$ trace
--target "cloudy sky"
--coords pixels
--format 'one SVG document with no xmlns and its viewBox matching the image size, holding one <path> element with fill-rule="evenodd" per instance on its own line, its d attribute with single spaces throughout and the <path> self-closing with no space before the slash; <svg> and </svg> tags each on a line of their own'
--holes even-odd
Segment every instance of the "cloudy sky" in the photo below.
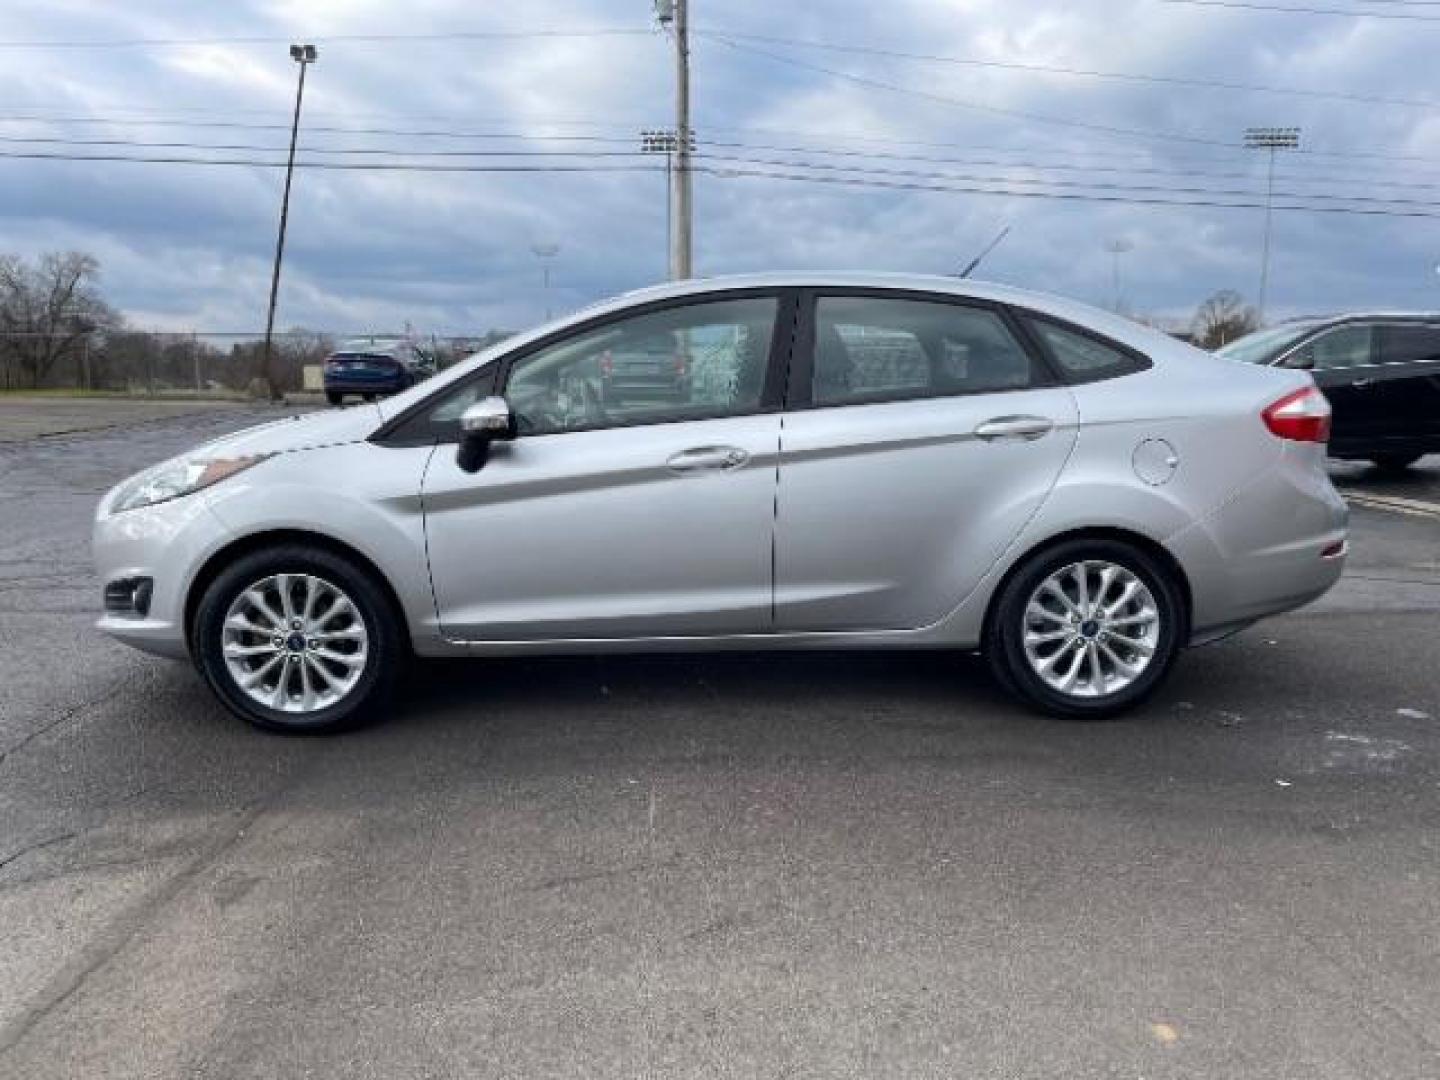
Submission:
<svg viewBox="0 0 1440 1080">
<path fill-rule="evenodd" d="M 696 272 L 703 274 L 785 268 L 955 271 L 1006 225 L 1011 230 L 977 276 L 1113 303 L 1111 246 L 1121 242 L 1122 302 L 1136 312 L 1181 319 L 1207 294 L 1228 286 L 1254 300 L 1259 274 L 1265 178 L 1263 154 L 1239 146 L 1247 125 L 1301 126 L 1302 152 L 1283 154 L 1276 169 L 1276 205 L 1274 232 L 1269 315 L 1365 307 L 1440 307 L 1440 113 L 1431 100 L 1440 7 L 1347 0 L 1307 5 L 1401 16 L 1365 19 L 1160 0 L 692 0 L 694 124 L 702 151 L 696 180 Z M 665 276 L 665 188 L 654 158 L 633 157 L 638 130 L 672 122 L 673 65 L 670 41 L 653 27 L 650 0 L 540 0 L 506 5 L 457 0 L 9 0 L 0 48 L 0 251 L 82 249 L 100 257 L 105 293 L 138 325 L 238 331 L 262 326 L 283 170 L 249 162 L 283 162 L 296 71 L 285 42 L 312 39 L 322 52 L 306 86 L 301 161 L 347 167 L 297 169 L 279 322 L 340 331 L 401 326 L 454 333 L 521 325 Z M 59 160 L 32 154 L 207 159 L 241 164 Z M 548 302 L 533 247 L 558 243 Z"/>
</svg>

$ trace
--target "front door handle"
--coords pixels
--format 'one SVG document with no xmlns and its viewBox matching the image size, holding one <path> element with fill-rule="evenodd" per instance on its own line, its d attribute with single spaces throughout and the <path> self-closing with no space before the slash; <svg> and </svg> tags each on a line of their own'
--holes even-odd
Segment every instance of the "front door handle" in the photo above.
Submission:
<svg viewBox="0 0 1440 1080">
<path fill-rule="evenodd" d="M 738 468 L 746 463 L 749 457 L 747 452 L 737 447 L 729 446 L 709 446 L 688 449 L 675 454 L 667 460 L 667 467 L 673 472 L 682 474 L 703 471 L 726 471 Z"/>
<path fill-rule="evenodd" d="M 1361 389 L 1366 389 L 1371 388 L 1374 384 L 1374 379 L 1369 377 L 1353 380 L 1350 384 L 1352 388 Z"/>
<path fill-rule="evenodd" d="M 1014 415 L 993 418 L 976 426 L 975 437 L 985 441 L 1015 440 L 1032 441 L 1040 438 L 1052 431 L 1056 423 L 1048 418 L 1030 415 Z"/>
</svg>

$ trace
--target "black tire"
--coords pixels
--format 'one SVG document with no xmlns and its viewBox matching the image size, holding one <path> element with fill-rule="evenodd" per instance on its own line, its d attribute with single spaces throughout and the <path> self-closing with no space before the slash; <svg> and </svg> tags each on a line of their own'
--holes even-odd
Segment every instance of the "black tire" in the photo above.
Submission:
<svg viewBox="0 0 1440 1080">
<path fill-rule="evenodd" d="M 373 392 L 365 392 L 361 395 L 365 402 L 374 402 L 378 396 Z"/>
<path fill-rule="evenodd" d="M 334 391 L 327 391 L 325 395 L 328 403 L 333 406 L 338 406 L 342 404 L 344 395 L 342 393 Z"/>
<path fill-rule="evenodd" d="M 192 626 L 192 651 L 199 670 L 224 705 L 233 713 L 256 727 L 272 732 L 317 734 L 346 730 L 379 715 L 387 704 L 408 653 L 398 614 L 382 585 L 368 572 L 342 556 L 324 549 L 296 543 L 258 550 L 235 560 L 207 586 L 196 609 Z M 223 624 L 232 602 L 253 584 L 275 574 L 306 574 L 326 580 L 344 592 L 356 608 L 368 639 L 363 671 L 351 689 L 331 706 L 301 715 L 268 707 L 249 697 L 232 676 L 223 655 Z"/>
<path fill-rule="evenodd" d="M 1113 717 L 1137 705 L 1153 693 L 1165 679 L 1188 632 L 1185 605 L 1173 571 L 1139 547 L 1119 540 L 1078 538 L 1038 552 L 1011 574 L 994 600 L 981 649 L 1000 685 L 1027 705 L 1055 717 L 1078 720 L 1097 720 Z M 1033 669 L 1026 655 L 1023 639 L 1028 601 L 1046 578 L 1065 567 L 1084 560 L 1101 560 L 1123 567 L 1143 582 L 1155 601 L 1160 623 L 1154 652 L 1147 667 L 1130 684 L 1115 692 L 1093 697 L 1072 696 L 1049 686 Z"/>
<path fill-rule="evenodd" d="M 1403 472 L 1420 459 L 1423 455 L 1416 453 L 1411 454 L 1401 453 L 1377 455 L 1371 459 L 1376 469 L 1384 473 L 1399 473 Z"/>
</svg>

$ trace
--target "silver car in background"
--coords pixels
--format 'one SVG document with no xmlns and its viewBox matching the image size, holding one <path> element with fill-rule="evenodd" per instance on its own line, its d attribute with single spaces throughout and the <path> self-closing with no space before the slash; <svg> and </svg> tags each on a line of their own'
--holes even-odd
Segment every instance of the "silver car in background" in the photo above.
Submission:
<svg viewBox="0 0 1440 1080">
<path fill-rule="evenodd" d="M 1134 705 L 1158 687 L 1182 646 L 1206 642 L 1322 595 L 1339 577 L 1346 552 L 1346 509 L 1323 468 L 1330 409 L 1306 373 L 1219 360 L 1140 325 L 1060 298 L 950 278 L 873 275 L 769 275 L 685 282 L 630 294 L 507 341 L 388 401 L 279 421 L 217 440 L 121 483 L 101 500 L 93 540 L 106 605 L 100 628 L 137 648 L 193 660 L 223 702 L 244 719 L 273 730 L 336 729 L 381 709 L 406 657 L 655 650 L 913 648 L 983 651 L 1002 684 L 1025 701 L 1056 716 L 1099 718 Z M 661 395 L 604 385 L 606 360 L 648 349 L 658 339 L 686 359 L 683 389 Z"/>
</svg>

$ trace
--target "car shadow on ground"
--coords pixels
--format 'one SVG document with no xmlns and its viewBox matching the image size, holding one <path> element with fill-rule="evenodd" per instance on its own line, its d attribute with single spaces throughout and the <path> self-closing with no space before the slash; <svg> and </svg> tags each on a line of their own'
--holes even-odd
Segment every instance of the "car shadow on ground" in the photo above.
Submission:
<svg viewBox="0 0 1440 1080">
<path fill-rule="evenodd" d="M 1362 486 L 1369 490 L 1398 495 L 1408 495 L 1420 498 L 1440 499 L 1440 455 L 1431 455 L 1402 470 L 1386 470 L 1365 461 L 1353 461 L 1329 460 L 1328 467 L 1332 480 L 1343 489 L 1347 486 Z"/>
</svg>

